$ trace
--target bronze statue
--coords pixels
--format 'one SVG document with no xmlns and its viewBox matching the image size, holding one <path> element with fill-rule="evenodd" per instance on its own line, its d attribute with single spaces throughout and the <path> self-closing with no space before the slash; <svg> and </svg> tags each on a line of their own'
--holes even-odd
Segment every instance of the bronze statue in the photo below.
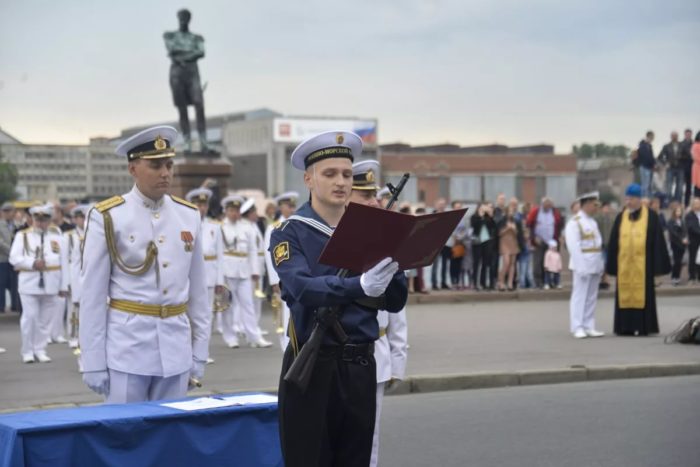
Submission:
<svg viewBox="0 0 700 467">
<path fill-rule="evenodd" d="M 186 152 L 192 152 L 192 147 L 190 125 L 188 114 L 188 106 L 195 106 L 197 127 L 202 153 L 215 153 L 207 146 L 203 93 L 197 63 L 205 55 L 204 48 L 204 37 L 189 31 L 189 23 L 191 19 L 191 14 L 186 8 L 177 12 L 179 23 L 179 30 L 164 32 L 164 38 L 169 57 L 171 58 L 170 81 L 174 104 L 178 108 L 181 131 L 185 142 Z"/>
</svg>

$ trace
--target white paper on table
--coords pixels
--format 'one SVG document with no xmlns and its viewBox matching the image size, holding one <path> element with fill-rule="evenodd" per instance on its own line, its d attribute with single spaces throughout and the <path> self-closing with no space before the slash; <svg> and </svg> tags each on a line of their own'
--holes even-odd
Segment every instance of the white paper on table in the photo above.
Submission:
<svg viewBox="0 0 700 467">
<path fill-rule="evenodd" d="M 185 401 L 160 404 L 163 406 L 186 411 L 192 411 L 234 406 L 251 405 L 272 403 L 276 403 L 278 400 L 277 396 L 266 394 L 247 394 L 245 395 L 236 395 L 224 397 L 219 396 L 203 397 Z"/>
<path fill-rule="evenodd" d="M 208 409 L 224 407 L 234 405 L 224 400 L 208 397 L 202 397 L 200 398 L 178 402 L 160 404 L 163 406 L 186 411 L 191 411 Z"/>
<path fill-rule="evenodd" d="M 267 394 L 261 394 L 254 394 L 236 395 L 223 397 L 222 399 L 229 402 L 233 405 L 250 405 L 261 404 L 274 403 L 278 402 L 278 397 L 273 395 Z"/>
</svg>

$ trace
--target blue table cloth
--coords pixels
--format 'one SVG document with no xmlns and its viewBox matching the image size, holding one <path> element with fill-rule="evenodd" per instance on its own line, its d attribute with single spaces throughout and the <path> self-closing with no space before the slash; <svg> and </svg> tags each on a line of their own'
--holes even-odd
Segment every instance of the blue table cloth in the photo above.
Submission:
<svg viewBox="0 0 700 467">
<path fill-rule="evenodd" d="M 154 402 L 34 411 L 0 416 L 0 467 L 29 467 L 48 466 L 52 467 L 143 466 L 239 466 L 244 467 L 283 466 L 278 431 L 277 403 L 187 411 L 162 406 L 160 402 Z"/>
</svg>

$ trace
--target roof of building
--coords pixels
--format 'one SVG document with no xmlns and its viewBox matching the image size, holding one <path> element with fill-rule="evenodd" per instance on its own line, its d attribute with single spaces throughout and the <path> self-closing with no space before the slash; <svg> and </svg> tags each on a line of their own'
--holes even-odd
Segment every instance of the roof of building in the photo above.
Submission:
<svg viewBox="0 0 700 467">
<path fill-rule="evenodd" d="M 15 138 L 5 131 L 0 128 L 0 144 L 22 144 L 19 140 Z"/>
<path fill-rule="evenodd" d="M 413 146 L 403 143 L 393 143 L 380 146 L 383 151 L 403 152 L 417 154 L 427 153 L 473 154 L 496 154 L 527 155 L 531 154 L 535 155 L 554 155 L 554 145 L 542 144 L 512 147 L 501 144 L 496 144 L 473 146 L 463 146 L 448 143 L 432 145 L 418 146 Z"/>
</svg>

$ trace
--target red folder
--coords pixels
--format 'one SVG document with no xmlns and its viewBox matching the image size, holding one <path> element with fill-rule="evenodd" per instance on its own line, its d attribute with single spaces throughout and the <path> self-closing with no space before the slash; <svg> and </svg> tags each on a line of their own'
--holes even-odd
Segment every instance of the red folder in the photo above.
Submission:
<svg viewBox="0 0 700 467">
<path fill-rule="evenodd" d="M 435 258 L 466 213 L 467 209 L 417 216 L 367 206 L 351 202 L 321 254 L 319 263 L 346 269 L 357 273 L 365 272 L 387 256 L 399 262 L 400 269 L 407 270 L 432 264 Z"/>
</svg>

